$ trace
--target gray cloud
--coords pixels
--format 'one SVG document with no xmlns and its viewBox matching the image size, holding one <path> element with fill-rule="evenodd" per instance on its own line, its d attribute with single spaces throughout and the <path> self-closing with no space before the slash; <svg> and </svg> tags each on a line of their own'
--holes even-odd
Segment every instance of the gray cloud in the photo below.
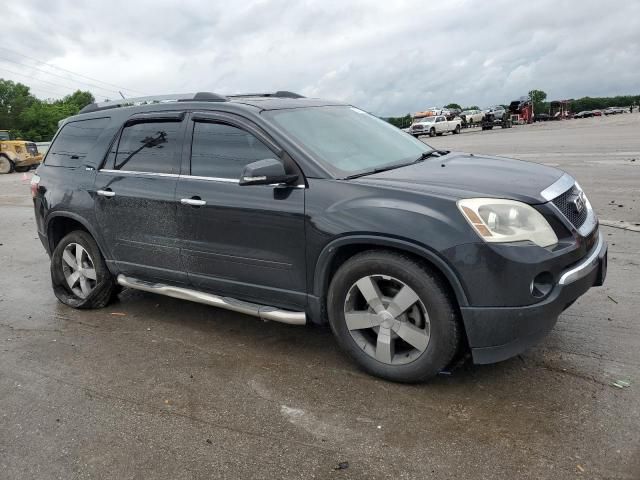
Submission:
<svg viewBox="0 0 640 480">
<path fill-rule="evenodd" d="M 12 19 L 4 25 L 0 52 L 0 76 L 31 84 L 34 92 L 43 98 L 70 92 L 73 87 L 91 89 L 98 99 L 118 96 L 112 87 L 95 88 L 79 83 L 77 77 L 58 78 L 2 59 L 35 65 L 21 53 L 94 78 L 140 92 L 157 93 L 208 90 L 226 93 L 287 89 L 314 96 L 344 100 L 381 115 L 401 114 L 451 102 L 485 105 L 508 102 L 534 88 L 546 90 L 551 98 L 640 93 L 640 2 L 622 0 L 617 2 L 544 0 L 533 2 L 455 0 L 435 2 L 344 2 L 332 0 L 291 2 L 286 0 L 231 2 L 191 1 L 133 1 L 89 2 L 26 0 L 5 5 L 3 17 Z M 49 71 L 67 77 L 64 72 Z"/>
</svg>

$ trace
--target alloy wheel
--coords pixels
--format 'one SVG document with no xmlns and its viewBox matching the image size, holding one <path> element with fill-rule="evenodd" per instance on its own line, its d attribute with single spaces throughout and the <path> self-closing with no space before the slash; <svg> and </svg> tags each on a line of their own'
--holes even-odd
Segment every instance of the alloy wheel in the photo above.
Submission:
<svg viewBox="0 0 640 480">
<path fill-rule="evenodd" d="M 415 291 L 405 283 L 393 277 L 384 275 L 370 275 L 360 279 L 352 285 L 347 294 L 344 306 L 344 314 L 346 325 L 353 340 L 368 355 L 385 364 L 396 365 L 409 363 L 416 359 L 427 349 L 430 338 L 430 322 L 426 308 Z"/>
<path fill-rule="evenodd" d="M 66 282 L 71 291 L 79 298 L 86 298 L 96 286 L 97 280 L 97 275 L 93 261 L 86 249 L 77 243 L 71 243 L 64 248 L 62 259 L 62 264 L 63 274 Z"/>
</svg>

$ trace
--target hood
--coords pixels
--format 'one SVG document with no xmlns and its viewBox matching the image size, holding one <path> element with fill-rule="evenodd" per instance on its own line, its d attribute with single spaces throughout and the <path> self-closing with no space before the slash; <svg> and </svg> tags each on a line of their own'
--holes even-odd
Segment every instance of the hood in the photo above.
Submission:
<svg viewBox="0 0 640 480">
<path fill-rule="evenodd" d="M 540 193 L 560 178 L 565 173 L 558 169 L 531 162 L 492 156 L 487 156 L 455 152 L 451 152 L 442 157 L 429 159 L 423 162 L 358 178 L 351 181 L 371 185 L 376 185 L 419 192 L 440 194 L 456 198 L 485 197 L 511 199 L 533 204 L 547 202 Z"/>
</svg>

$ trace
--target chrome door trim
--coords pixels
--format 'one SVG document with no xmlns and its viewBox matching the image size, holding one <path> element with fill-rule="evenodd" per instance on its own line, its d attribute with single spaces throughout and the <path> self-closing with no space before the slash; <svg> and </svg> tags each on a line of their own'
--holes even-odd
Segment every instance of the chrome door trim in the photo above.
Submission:
<svg viewBox="0 0 640 480">
<path fill-rule="evenodd" d="M 123 170 L 105 169 L 99 169 L 100 172 L 120 174 L 129 175 L 134 175 L 151 176 L 160 177 L 179 178 L 180 176 L 179 174 L 161 173 L 154 172 L 134 171 Z"/>
</svg>

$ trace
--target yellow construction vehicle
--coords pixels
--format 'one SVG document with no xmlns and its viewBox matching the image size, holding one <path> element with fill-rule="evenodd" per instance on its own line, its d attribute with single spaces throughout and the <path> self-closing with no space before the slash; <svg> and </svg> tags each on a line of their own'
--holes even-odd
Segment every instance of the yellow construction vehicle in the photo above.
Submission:
<svg viewBox="0 0 640 480">
<path fill-rule="evenodd" d="M 6 174 L 14 171 L 27 171 L 33 166 L 41 163 L 43 155 L 39 153 L 36 143 L 22 140 L 12 140 L 8 130 L 0 130 L 0 174 Z"/>
</svg>

